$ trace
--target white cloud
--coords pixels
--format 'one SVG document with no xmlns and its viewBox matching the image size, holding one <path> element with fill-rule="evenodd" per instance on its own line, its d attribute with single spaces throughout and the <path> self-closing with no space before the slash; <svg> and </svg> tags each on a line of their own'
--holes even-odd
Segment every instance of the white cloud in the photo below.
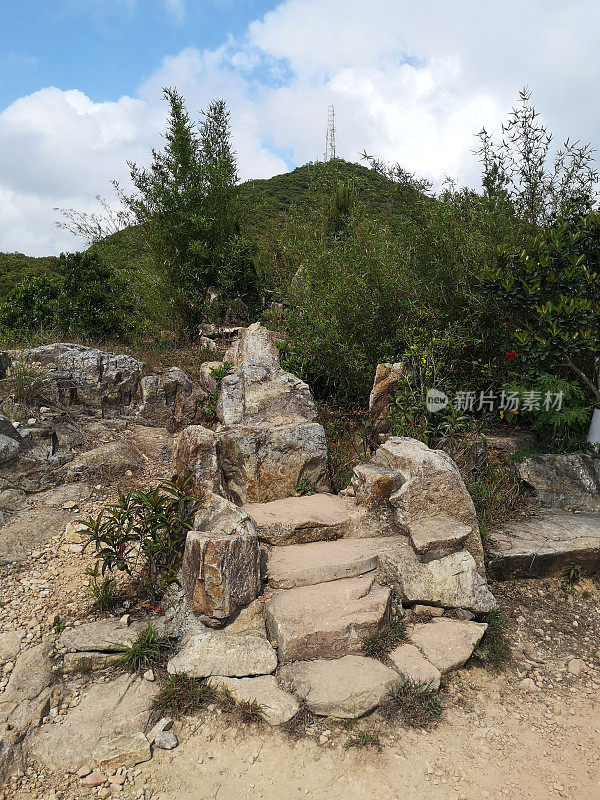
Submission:
<svg viewBox="0 0 600 800">
<path fill-rule="evenodd" d="M 231 109 L 235 143 L 242 177 L 264 177 L 286 170 L 284 159 L 299 164 L 322 156 L 328 104 L 336 105 L 339 155 L 354 161 L 363 148 L 390 162 L 396 162 L 439 183 L 448 173 L 473 186 L 478 183 L 478 166 L 472 152 L 476 144 L 473 134 L 484 124 L 493 128 L 506 114 L 522 84 L 534 89 L 534 101 L 560 139 L 569 135 L 593 142 L 600 142 L 600 108 L 592 102 L 600 76 L 596 33 L 600 20 L 600 5 L 593 0 L 540 0 L 473 3 L 469 0 L 435 0 L 418 4 L 410 0 L 371 0 L 368 6 L 360 0 L 287 0 L 250 25 L 244 41 L 228 40 L 214 50 L 187 49 L 163 59 L 135 96 L 98 104 L 80 92 L 45 88 L 12 104 L 0 114 L 0 250 L 17 249 L 32 253 L 48 253 L 75 246 L 66 234 L 53 228 L 53 206 L 92 208 L 94 194 L 108 194 L 110 178 L 127 179 L 126 160 L 145 161 L 165 122 L 162 86 L 177 85 L 194 115 L 214 97 L 225 97 Z M 183 0 L 163 0 L 176 19 L 185 13 Z"/>
</svg>

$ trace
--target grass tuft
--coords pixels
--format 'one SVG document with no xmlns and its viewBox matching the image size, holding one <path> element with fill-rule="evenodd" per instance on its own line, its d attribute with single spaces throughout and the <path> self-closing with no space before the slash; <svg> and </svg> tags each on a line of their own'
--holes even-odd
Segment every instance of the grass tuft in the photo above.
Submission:
<svg viewBox="0 0 600 800">
<path fill-rule="evenodd" d="M 363 640 L 363 652 L 368 656 L 382 660 L 403 641 L 405 637 L 405 624 L 402 618 L 398 616 L 391 616 L 385 627 Z"/>
<path fill-rule="evenodd" d="M 153 710 L 164 716 L 171 716 L 177 719 L 182 716 L 192 714 L 217 699 L 217 692 L 213 687 L 209 686 L 205 679 L 196 679 L 180 673 L 167 675 L 158 693 L 153 701 Z"/>
<path fill-rule="evenodd" d="M 512 659 L 511 649 L 506 630 L 506 621 L 504 615 L 497 609 L 493 609 L 488 615 L 486 620 L 488 627 L 484 636 L 472 655 L 477 659 L 498 668 Z"/>
<path fill-rule="evenodd" d="M 133 671 L 140 671 L 161 665 L 172 650 L 172 643 L 169 638 L 161 635 L 149 622 L 146 629 L 141 632 L 133 644 L 123 649 L 120 662 L 125 667 Z"/>
<path fill-rule="evenodd" d="M 364 731 L 359 731 L 350 735 L 344 744 L 345 749 L 356 748 L 373 748 L 380 752 L 382 749 L 382 744 L 378 734 L 374 732 Z"/>
<path fill-rule="evenodd" d="M 407 680 L 390 691 L 387 700 L 381 708 L 383 715 L 390 718 L 400 715 L 405 723 L 410 727 L 421 728 L 427 727 L 434 723 L 441 716 L 442 706 L 437 694 L 428 683 L 416 682 Z"/>
</svg>

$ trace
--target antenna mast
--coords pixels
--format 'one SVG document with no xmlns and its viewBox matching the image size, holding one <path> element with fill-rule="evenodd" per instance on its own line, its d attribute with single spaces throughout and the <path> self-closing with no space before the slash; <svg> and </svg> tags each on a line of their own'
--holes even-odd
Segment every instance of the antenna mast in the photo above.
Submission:
<svg viewBox="0 0 600 800">
<path fill-rule="evenodd" d="M 336 141 L 335 118 L 335 109 L 333 105 L 330 105 L 328 109 L 328 120 L 326 138 L 324 160 L 327 161 L 336 158 Z"/>
</svg>

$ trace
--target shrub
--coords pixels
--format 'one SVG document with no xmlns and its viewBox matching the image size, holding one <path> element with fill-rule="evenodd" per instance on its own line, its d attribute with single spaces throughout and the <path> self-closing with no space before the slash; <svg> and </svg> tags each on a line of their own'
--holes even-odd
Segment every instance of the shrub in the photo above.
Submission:
<svg viewBox="0 0 600 800">
<path fill-rule="evenodd" d="M 30 333 L 43 330 L 51 330 L 55 328 L 57 319 L 57 304 L 62 285 L 61 276 L 49 273 L 35 276 L 29 276 L 22 279 L 13 286 L 7 294 L 5 300 L 0 306 L 0 329 L 13 334 Z"/>
<path fill-rule="evenodd" d="M 112 573 L 116 570 L 127 574 L 138 590 L 158 599 L 170 585 L 177 582 L 176 570 L 184 548 L 187 532 L 192 528 L 193 518 L 198 501 L 189 491 L 190 477 L 172 482 L 164 482 L 146 492 L 142 491 L 119 492 L 118 503 L 102 510 L 98 516 L 85 522 L 87 533 L 94 544 L 101 574 Z"/>
</svg>

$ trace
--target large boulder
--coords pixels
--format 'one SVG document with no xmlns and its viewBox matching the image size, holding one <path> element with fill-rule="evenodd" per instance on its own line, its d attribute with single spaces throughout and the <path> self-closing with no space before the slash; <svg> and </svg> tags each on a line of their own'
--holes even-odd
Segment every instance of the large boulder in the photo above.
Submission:
<svg viewBox="0 0 600 800">
<path fill-rule="evenodd" d="M 173 470 L 176 475 L 183 477 L 191 476 L 191 488 L 197 492 L 206 491 L 220 493 L 222 482 L 221 472 L 218 459 L 218 437 L 213 431 L 200 425 L 190 425 L 182 430 L 175 439 L 173 454 Z"/>
<path fill-rule="evenodd" d="M 253 523 L 245 512 L 218 495 L 211 494 L 195 517 L 194 528 L 187 536 L 181 574 L 181 581 L 189 607 L 193 611 L 198 613 L 203 622 L 214 627 L 222 625 L 229 619 L 258 596 L 260 589 L 260 554 L 257 535 Z"/>
<path fill-rule="evenodd" d="M 204 388 L 193 381 L 191 377 L 178 367 L 172 367 L 154 374 L 143 376 L 140 381 L 140 406 L 138 412 L 141 418 L 153 425 L 164 426 L 170 430 L 179 429 L 183 426 L 193 424 L 201 418 L 208 401 L 209 394 Z"/>
<path fill-rule="evenodd" d="M 144 364 L 128 355 L 104 352 L 98 349 L 70 343 L 57 343 L 21 351 L 19 357 L 22 361 L 40 366 L 46 372 L 49 395 L 48 400 L 58 402 L 63 405 L 82 405 L 101 410 L 103 415 L 110 415 L 114 412 L 119 412 L 133 403 L 138 391 L 140 379 L 144 369 Z"/>
<path fill-rule="evenodd" d="M 327 447 L 323 428 L 317 421 L 317 410 L 306 384 L 281 368 L 274 335 L 257 323 L 247 328 L 226 355 L 226 360 L 233 365 L 233 372 L 222 379 L 217 407 L 217 415 L 221 426 L 219 433 L 220 459 L 227 492 L 238 503 L 272 500 L 293 495 L 299 483 L 304 482 L 326 492 L 330 487 L 327 463 Z"/>
<path fill-rule="evenodd" d="M 391 476 L 385 484 L 387 488 L 393 479 L 400 487 L 389 496 L 388 502 L 394 511 L 396 522 L 400 529 L 408 533 L 410 524 L 424 518 L 445 514 L 472 529 L 464 543 L 465 549 L 472 554 L 480 574 L 485 574 L 483 552 L 475 507 L 458 469 L 453 460 L 443 451 L 431 449 L 421 442 L 407 437 L 392 437 L 375 452 L 371 463 L 376 466 L 377 480 L 372 482 L 373 490 L 383 483 L 386 472 Z M 353 480 L 358 501 L 364 503 L 375 502 L 367 490 L 368 486 L 360 472 L 359 468 Z"/>
<path fill-rule="evenodd" d="M 572 511 L 600 512 L 600 457 L 581 454 L 547 454 L 526 459 L 517 465 L 521 479 L 533 489 L 536 499 L 541 506 L 565 508 Z"/>
<path fill-rule="evenodd" d="M 4 465 L 18 457 L 24 448 L 24 442 L 18 431 L 7 417 L 0 415 L 0 466 Z"/>
</svg>

